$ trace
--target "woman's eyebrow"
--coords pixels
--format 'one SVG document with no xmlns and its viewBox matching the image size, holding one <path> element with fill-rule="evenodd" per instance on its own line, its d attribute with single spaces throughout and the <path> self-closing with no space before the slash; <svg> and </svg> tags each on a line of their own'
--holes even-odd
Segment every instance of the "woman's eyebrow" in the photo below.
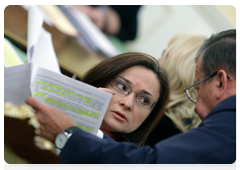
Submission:
<svg viewBox="0 0 240 170">
<path fill-rule="evenodd" d="M 129 80 L 123 77 L 120 76 L 118 77 L 122 79 L 130 85 L 132 85 L 132 82 Z M 153 95 L 149 92 L 145 90 L 141 90 L 141 93 L 143 93 L 147 95 L 149 95 L 153 97 Z"/>
<path fill-rule="evenodd" d="M 125 82 L 131 85 L 132 85 L 132 82 L 129 80 L 123 77 L 119 76 L 119 78 L 123 79 Z"/>
<path fill-rule="evenodd" d="M 145 90 L 142 90 L 142 93 L 149 95 L 153 97 L 153 95 L 149 92 Z"/>
</svg>

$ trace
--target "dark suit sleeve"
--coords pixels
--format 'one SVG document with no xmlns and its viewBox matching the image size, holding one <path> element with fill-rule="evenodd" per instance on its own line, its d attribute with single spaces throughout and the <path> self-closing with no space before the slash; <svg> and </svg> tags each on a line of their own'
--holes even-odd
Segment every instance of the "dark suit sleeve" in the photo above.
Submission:
<svg viewBox="0 0 240 170">
<path fill-rule="evenodd" d="M 164 115 L 159 123 L 155 128 L 149 135 L 145 143 L 145 145 L 148 145 L 152 147 L 156 144 L 161 141 L 177 134 L 181 133 L 181 131 L 176 127 L 174 123 L 168 116 Z"/>
<path fill-rule="evenodd" d="M 139 147 L 134 144 L 123 142 L 117 142 L 113 140 L 100 139 L 100 138 L 79 129 L 78 131 L 74 132 L 66 144 L 61 153 L 61 163 L 91 164 L 95 163 L 96 164 L 152 164 L 156 163 L 161 164 L 218 164 L 230 164 L 236 162 L 236 96 L 233 96 L 219 103 L 206 117 L 197 128 L 195 128 L 183 133 L 175 135 L 158 143 L 152 148 L 148 146 Z"/>
<path fill-rule="evenodd" d="M 153 149 L 149 147 L 142 147 L 140 148 L 136 145 L 125 142 L 118 142 L 110 140 L 101 139 L 93 135 L 88 133 L 81 130 L 77 130 L 79 131 L 74 132 L 72 136 L 69 139 L 61 153 L 61 163 L 66 164 L 88 164 L 92 163 L 99 164 L 109 164 L 109 163 L 113 164 L 117 163 L 117 164 L 121 163 L 125 164 L 130 163 L 154 163 L 155 158 L 154 157 Z"/>
</svg>

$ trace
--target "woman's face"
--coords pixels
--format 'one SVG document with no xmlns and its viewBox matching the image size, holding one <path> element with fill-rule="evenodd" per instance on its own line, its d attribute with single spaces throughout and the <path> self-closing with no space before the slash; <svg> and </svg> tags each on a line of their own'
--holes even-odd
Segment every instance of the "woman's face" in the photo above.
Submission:
<svg viewBox="0 0 240 170">
<path fill-rule="evenodd" d="M 115 132 L 129 133 L 134 131 L 141 125 L 151 112 L 151 110 L 148 110 L 139 105 L 136 101 L 136 93 L 143 95 L 152 99 L 157 102 L 159 97 L 160 85 L 156 76 L 152 71 L 141 66 L 134 66 L 119 74 L 117 77 L 119 79 L 126 84 L 130 86 L 133 91 L 129 95 L 125 96 L 117 92 L 109 83 L 106 87 L 110 89 L 117 94 L 113 95 L 107 110 L 103 121 L 101 127 L 102 128 L 108 131 Z M 144 102 L 144 100 L 139 100 Z M 122 86 L 119 87 L 122 88 Z"/>
</svg>

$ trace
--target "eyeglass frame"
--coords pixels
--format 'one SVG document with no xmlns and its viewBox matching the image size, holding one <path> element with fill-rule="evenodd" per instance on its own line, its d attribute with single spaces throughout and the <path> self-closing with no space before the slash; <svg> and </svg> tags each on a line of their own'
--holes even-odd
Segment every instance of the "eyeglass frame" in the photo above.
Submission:
<svg viewBox="0 0 240 170">
<path fill-rule="evenodd" d="M 138 103 L 137 98 L 139 94 L 137 92 L 133 91 L 131 87 L 128 83 L 124 82 L 119 78 L 116 77 L 114 78 L 113 79 L 109 81 L 109 83 L 112 87 L 114 89 L 119 93 L 125 96 L 129 95 L 131 92 L 135 92 L 136 93 L 135 100 L 139 106 L 140 106 L 148 110 L 152 110 L 156 103 L 151 97 L 146 96 L 146 98 L 148 98 L 152 100 L 153 102 L 152 106 L 150 107 L 152 108 L 147 108 Z M 130 90 L 126 95 L 120 92 L 114 88 L 111 82 L 117 79 L 120 80 L 122 82 L 126 85 L 127 85 Z M 146 95 L 141 95 L 144 96 Z"/>
<path fill-rule="evenodd" d="M 184 90 L 186 93 L 186 94 L 190 101 L 193 101 L 191 102 L 196 103 L 197 102 L 198 98 L 199 97 L 196 97 L 197 96 L 193 93 L 189 91 L 189 92 L 195 96 L 197 99 L 196 101 L 194 101 L 190 98 L 192 97 L 188 97 L 190 96 L 188 95 L 187 90 L 196 85 L 216 75 L 217 75 L 218 71 L 212 74 L 213 75 L 208 76 L 205 78 L 193 84 L 188 87 L 184 88 Z M 231 81 L 233 79 L 228 75 L 227 74 L 227 79 L 228 77 Z"/>
</svg>

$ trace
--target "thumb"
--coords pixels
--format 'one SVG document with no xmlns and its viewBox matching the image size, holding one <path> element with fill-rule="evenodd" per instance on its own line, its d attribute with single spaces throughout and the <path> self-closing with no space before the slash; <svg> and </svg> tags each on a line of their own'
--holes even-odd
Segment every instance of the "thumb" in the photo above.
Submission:
<svg viewBox="0 0 240 170">
<path fill-rule="evenodd" d="M 38 110 L 41 108 L 42 103 L 41 103 L 36 99 L 33 97 L 32 96 L 28 97 L 25 101 L 28 105 L 30 105 L 33 109 Z"/>
</svg>

